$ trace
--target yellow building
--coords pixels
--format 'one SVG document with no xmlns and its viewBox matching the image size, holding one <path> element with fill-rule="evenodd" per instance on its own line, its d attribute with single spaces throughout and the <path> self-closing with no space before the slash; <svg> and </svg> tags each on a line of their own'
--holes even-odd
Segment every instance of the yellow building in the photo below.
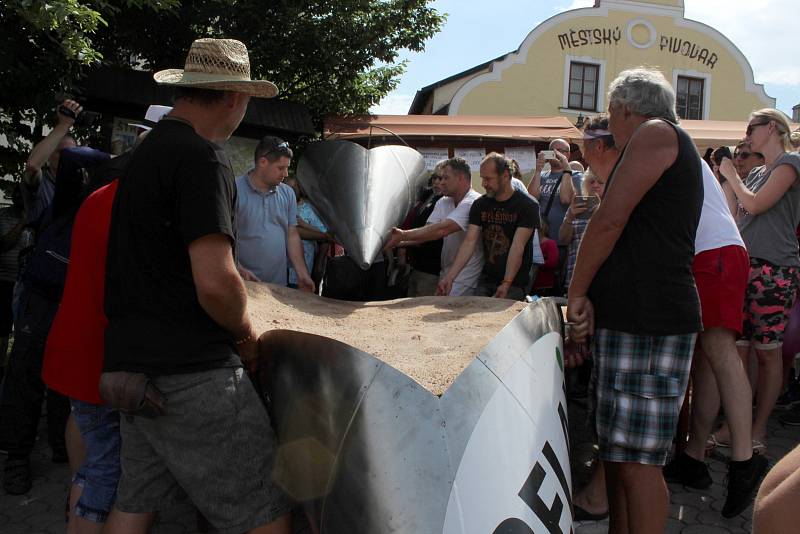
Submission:
<svg viewBox="0 0 800 534">
<path fill-rule="evenodd" d="M 409 114 L 554 116 L 563 115 L 575 120 L 580 116 L 593 115 L 607 108 L 606 96 L 608 84 L 623 70 L 642 65 L 660 69 L 676 90 L 678 113 L 684 119 L 745 121 L 750 110 L 775 106 L 775 100 L 766 94 L 762 85 L 755 83 L 752 69 L 747 59 L 731 41 L 711 26 L 684 18 L 684 0 L 595 0 L 594 7 L 567 11 L 545 21 L 531 31 L 516 51 L 421 89 L 412 104 Z"/>
</svg>

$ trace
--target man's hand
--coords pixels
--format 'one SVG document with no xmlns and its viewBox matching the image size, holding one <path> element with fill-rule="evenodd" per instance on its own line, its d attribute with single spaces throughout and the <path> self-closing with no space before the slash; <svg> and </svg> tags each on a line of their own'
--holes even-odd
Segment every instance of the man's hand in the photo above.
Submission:
<svg viewBox="0 0 800 534">
<path fill-rule="evenodd" d="M 241 360 L 246 370 L 253 376 L 258 370 L 258 339 L 253 333 L 253 338 L 241 343 L 237 344 L 237 349 Z"/>
<path fill-rule="evenodd" d="M 453 285 L 453 280 L 446 276 L 439 281 L 436 291 L 436 296 L 447 296 L 449 295 Z"/>
<path fill-rule="evenodd" d="M 539 151 L 537 155 L 535 167 L 535 172 L 540 173 L 544 166 L 546 162 L 543 151 Z"/>
<path fill-rule="evenodd" d="M 568 300 L 567 309 L 567 318 L 572 324 L 569 331 L 569 336 L 571 340 L 577 343 L 585 343 L 588 336 L 594 335 L 594 313 L 592 305 L 587 296 L 570 296 Z"/>
<path fill-rule="evenodd" d="M 584 343 L 578 343 L 569 338 L 568 338 L 564 345 L 564 364 L 566 368 L 572 368 L 577 367 L 583 364 L 587 358 L 588 354 L 588 346 Z"/>
<path fill-rule="evenodd" d="M 388 251 L 398 246 L 400 242 L 404 240 L 405 231 L 397 227 L 393 227 L 390 234 L 389 239 L 385 245 L 383 250 Z"/>
<path fill-rule="evenodd" d="M 315 285 L 312 279 L 306 274 L 302 275 L 298 272 L 297 281 L 298 289 L 302 291 L 311 293 L 315 293 Z"/>
<path fill-rule="evenodd" d="M 248 281 L 257 282 L 261 282 L 259 278 L 246 268 L 239 265 L 238 270 L 243 280 Z"/>
<path fill-rule="evenodd" d="M 511 285 L 509 282 L 504 282 L 499 285 L 494 293 L 493 298 L 506 298 Z"/>
<path fill-rule="evenodd" d="M 59 109 L 57 113 L 57 124 L 63 125 L 69 128 L 74 124 L 77 117 L 82 111 L 83 109 L 81 105 L 75 101 L 70 99 L 65 99 L 59 107 L 63 106 L 65 108 L 71 111 L 74 115 L 74 117 L 70 117 L 69 115 L 65 114 Z"/>
<path fill-rule="evenodd" d="M 561 167 L 561 168 L 565 170 L 570 169 L 569 162 L 565 155 L 561 152 L 557 150 L 554 151 L 556 158 L 556 159 Z"/>
</svg>

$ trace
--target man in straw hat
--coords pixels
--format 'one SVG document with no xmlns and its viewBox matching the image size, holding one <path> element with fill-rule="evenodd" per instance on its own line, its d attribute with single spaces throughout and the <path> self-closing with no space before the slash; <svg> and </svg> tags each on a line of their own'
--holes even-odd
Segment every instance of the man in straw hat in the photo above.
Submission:
<svg viewBox="0 0 800 534">
<path fill-rule="evenodd" d="M 121 476 L 115 510 L 106 524 L 110 532 L 146 532 L 156 512 L 186 492 L 196 507 L 221 532 L 252 532 L 281 533 L 289 531 L 289 503 L 272 481 L 275 441 L 267 413 L 242 368 L 255 366 L 257 337 L 246 309 L 246 290 L 236 268 L 236 189 L 229 159 L 218 143 L 229 138 L 244 116 L 250 96 L 270 98 L 278 93 L 272 82 L 251 80 L 247 49 L 241 42 L 227 39 L 199 39 L 192 44 L 183 70 L 168 70 L 155 73 L 156 82 L 176 87 L 175 106 L 151 131 L 132 156 L 125 176 L 120 180 L 112 214 L 107 263 L 105 307 L 109 322 L 106 332 L 104 381 L 112 373 L 145 374 L 167 401 L 156 405 L 157 418 L 136 415 L 121 417 Z M 112 398 L 120 392 L 112 390 L 105 398 Z"/>
</svg>

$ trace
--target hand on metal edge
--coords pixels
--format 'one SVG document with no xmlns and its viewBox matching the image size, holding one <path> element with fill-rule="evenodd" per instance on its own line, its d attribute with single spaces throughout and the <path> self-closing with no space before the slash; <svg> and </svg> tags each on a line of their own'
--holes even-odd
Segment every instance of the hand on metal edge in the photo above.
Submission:
<svg viewBox="0 0 800 534">
<path fill-rule="evenodd" d="M 452 288 L 453 282 L 446 277 L 440 280 L 437 286 L 436 292 L 436 296 L 448 296 Z"/>
<path fill-rule="evenodd" d="M 495 298 L 506 298 L 507 295 L 510 288 L 510 285 L 506 283 L 501 283 L 497 288 L 493 296 Z"/>
<path fill-rule="evenodd" d="M 592 304 L 586 296 L 580 297 L 570 297 L 567 306 L 567 318 L 572 324 L 570 330 L 570 338 L 577 343 L 586 343 L 587 337 L 594 334 L 594 313 Z"/>
</svg>

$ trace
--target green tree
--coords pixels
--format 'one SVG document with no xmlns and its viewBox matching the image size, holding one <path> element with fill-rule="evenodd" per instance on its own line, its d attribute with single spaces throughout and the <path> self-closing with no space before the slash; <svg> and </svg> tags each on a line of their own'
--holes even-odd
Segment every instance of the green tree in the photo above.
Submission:
<svg viewBox="0 0 800 534">
<path fill-rule="evenodd" d="M 283 97 L 307 105 L 318 128 L 327 114 L 365 113 L 396 86 L 406 64 L 396 61 L 400 50 L 422 51 L 426 40 L 440 29 L 446 17 L 427 5 L 433 0 L 145 0 L 109 3 L 102 2 L 7 0 L 11 8 L 0 13 L 0 31 L 11 41 L 9 50 L 19 55 L 33 45 L 36 51 L 0 62 L 0 88 L 3 92 L 0 132 L 15 138 L 10 147 L 0 154 L 0 174 L 19 167 L 28 149 L 20 147 L 39 135 L 40 130 L 31 132 L 30 122 L 40 125 L 43 117 L 51 115 L 57 93 L 68 91 L 87 68 L 98 63 L 143 68 L 148 70 L 181 67 L 191 42 L 198 37 L 224 37 L 242 40 L 250 50 L 251 76 L 275 81 Z M 45 7 L 55 4 L 62 10 L 58 18 Z M 12 81 L 21 74 L 26 83 L 17 85 Z"/>
</svg>

